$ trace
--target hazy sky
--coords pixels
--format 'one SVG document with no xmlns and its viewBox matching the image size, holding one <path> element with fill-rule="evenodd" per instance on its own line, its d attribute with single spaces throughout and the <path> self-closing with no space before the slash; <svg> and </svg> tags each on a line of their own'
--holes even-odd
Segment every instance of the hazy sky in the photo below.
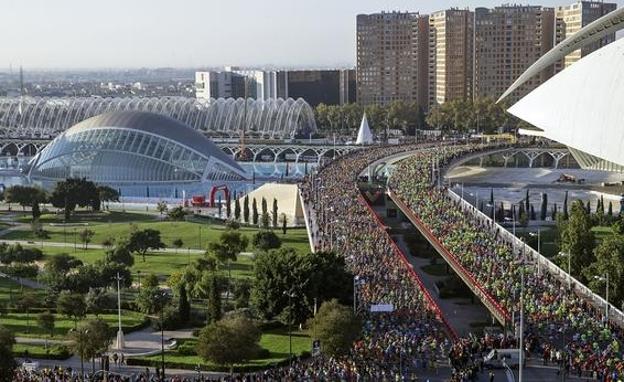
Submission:
<svg viewBox="0 0 624 382">
<path fill-rule="evenodd" d="M 430 0 L 147 0 L 0 0 L 0 68 L 21 64 L 26 68 L 100 68 L 139 67 L 199 67 L 225 65 L 255 66 L 264 65 L 304 67 L 309 66 L 334 66 L 355 65 L 355 16 L 359 13 L 399 10 L 417 11 L 424 13 L 451 7 L 495 6 L 508 1 Z M 572 0 L 531 0 L 529 4 L 539 4 L 549 6 L 566 4 Z M 617 0 L 620 7 L 624 4 L 624 0 Z"/>
</svg>

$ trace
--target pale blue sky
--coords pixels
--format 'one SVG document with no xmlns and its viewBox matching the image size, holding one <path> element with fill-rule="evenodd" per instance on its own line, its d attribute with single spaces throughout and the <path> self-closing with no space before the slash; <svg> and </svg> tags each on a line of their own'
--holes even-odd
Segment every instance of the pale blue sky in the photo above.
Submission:
<svg viewBox="0 0 624 382">
<path fill-rule="evenodd" d="M 0 67 L 23 64 L 25 68 L 67 68 L 172 67 L 194 67 L 228 65 L 258 66 L 263 65 L 304 67 L 309 66 L 336 66 L 353 65 L 355 61 L 355 14 L 397 10 L 426 13 L 450 7 L 496 6 L 506 1 L 432 0 L 165 0 L 0 0 Z M 567 4 L 566 0 L 530 0 L 530 4 L 551 6 Z M 624 0 L 617 0 L 620 7 Z"/>
</svg>

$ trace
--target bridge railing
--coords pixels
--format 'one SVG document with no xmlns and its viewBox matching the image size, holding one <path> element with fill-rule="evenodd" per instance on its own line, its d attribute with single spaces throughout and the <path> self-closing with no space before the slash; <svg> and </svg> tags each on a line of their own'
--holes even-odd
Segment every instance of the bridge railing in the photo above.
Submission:
<svg viewBox="0 0 624 382">
<path fill-rule="evenodd" d="M 466 268 L 462 265 L 454 254 L 448 251 L 444 245 L 439 240 L 419 218 L 413 212 L 407 204 L 395 193 L 389 189 L 388 195 L 398 207 L 436 250 L 445 260 L 453 270 L 480 300 L 501 325 L 505 326 L 510 320 L 510 316 L 507 310 L 502 307 L 482 286 Z"/>
<path fill-rule="evenodd" d="M 377 214 L 367 202 L 360 192 L 358 195 L 358 200 L 368 211 L 374 219 L 377 224 L 377 228 L 383 231 L 388 238 L 389 242 L 390 242 L 394 252 L 405 266 L 407 269 L 410 276 L 417 284 L 429 306 L 432 308 L 437 316 L 442 322 L 450 337 L 455 341 L 458 339 L 457 333 L 447 320 L 441 309 L 437 303 L 433 298 L 419 276 L 414 269 L 412 265 L 407 258 L 407 257 L 385 230 L 384 228 L 385 224 L 381 220 Z"/>
<path fill-rule="evenodd" d="M 522 248 L 524 252 L 537 266 L 539 272 L 543 270 L 554 276 L 563 283 L 570 283 L 575 293 L 581 298 L 587 301 L 598 309 L 605 309 L 607 303 L 606 300 L 566 272 L 550 260 L 535 250 L 485 214 L 450 189 L 446 190 L 450 198 L 460 204 L 464 210 L 472 213 L 476 219 L 493 225 L 499 230 L 501 237 L 509 242 L 513 243 L 514 248 Z M 624 313 L 612 304 L 609 304 L 609 321 L 621 327 L 624 327 Z"/>
</svg>

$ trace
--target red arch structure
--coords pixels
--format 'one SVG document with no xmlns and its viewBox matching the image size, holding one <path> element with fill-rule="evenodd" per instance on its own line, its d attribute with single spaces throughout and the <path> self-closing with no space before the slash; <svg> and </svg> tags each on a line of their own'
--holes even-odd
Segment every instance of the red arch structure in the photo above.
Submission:
<svg viewBox="0 0 624 382">
<path fill-rule="evenodd" d="M 228 198 L 229 200 L 229 190 L 226 185 L 221 185 L 217 186 L 212 186 L 210 192 L 210 200 L 209 198 L 210 203 L 210 207 L 215 207 L 215 197 L 217 193 L 217 192 L 222 191 L 224 192 L 226 201 Z"/>
</svg>

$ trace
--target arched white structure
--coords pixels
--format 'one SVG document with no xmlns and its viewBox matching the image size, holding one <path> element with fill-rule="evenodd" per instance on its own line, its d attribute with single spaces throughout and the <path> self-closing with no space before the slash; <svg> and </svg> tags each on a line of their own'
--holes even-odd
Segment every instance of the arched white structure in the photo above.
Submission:
<svg viewBox="0 0 624 382">
<path fill-rule="evenodd" d="M 542 129 L 546 137 L 569 146 L 581 166 L 586 167 L 620 171 L 624 169 L 624 74 L 624 39 L 620 39 L 590 54 L 551 78 L 508 109 L 510 113 Z"/>
<path fill-rule="evenodd" d="M 0 101 L 0 136 L 7 138 L 51 139 L 76 124 L 88 118 L 110 111 L 146 111 L 166 115 L 209 135 L 213 136 L 238 137 L 244 129 L 246 136 L 270 139 L 292 139 L 298 136 L 307 137 L 317 129 L 312 108 L 302 99 L 279 99 L 259 100 L 238 98 L 201 100 L 193 98 L 177 97 L 123 97 L 112 98 L 90 97 L 69 97 L 65 98 L 43 97 L 26 97 L 22 99 L 15 97 L 2 97 Z"/>
<path fill-rule="evenodd" d="M 574 51 L 584 46 L 600 39 L 623 28 L 624 28 L 624 8 L 620 8 L 598 19 L 584 27 L 576 33 L 567 38 L 541 57 L 524 72 L 500 97 L 497 102 L 499 102 L 531 78 L 536 75 Z"/>
</svg>

